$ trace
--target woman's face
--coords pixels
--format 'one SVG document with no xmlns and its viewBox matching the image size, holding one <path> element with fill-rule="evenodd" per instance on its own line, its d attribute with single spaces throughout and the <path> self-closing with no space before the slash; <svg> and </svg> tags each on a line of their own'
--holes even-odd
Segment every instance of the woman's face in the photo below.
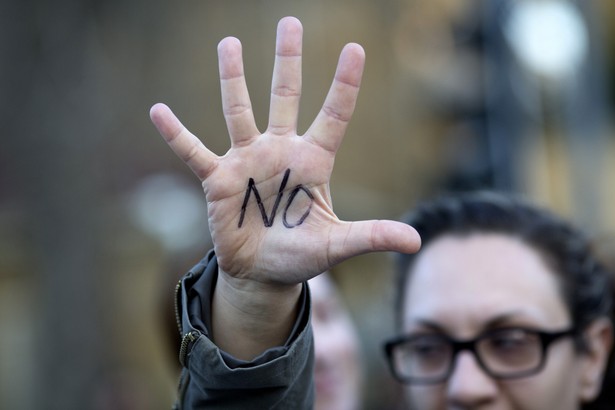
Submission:
<svg viewBox="0 0 615 410">
<path fill-rule="evenodd" d="M 403 329 L 404 334 L 439 333 L 457 339 L 472 339 L 485 331 L 508 327 L 522 327 L 550 331 L 557 331 L 571 327 L 571 319 L 559 291 L 557 278 L 537 252 L 517 239 L 501 234 L 476 234 L 466 237 L 444 236 L 429 244 L 418 256 L 410 275 L 406 290 Z M 418 410 L 467 409 L 569 410 L 578 408 L 580 402 L 587 398 L 587 390 L 580 387 L 585 383 L 583 355 L 576 353 L 572 337 L 565 337 L 555 341 L 548 349 L 546 365 L 538 374 L 517 379 L 497 380 L 485 373 L 469 351 L 458 352 L 452 373 L 446 381 L 433 385 L 408 385 L 406 391 L 411 407 Z"/>
<path fill-rule="evenodd" d="M 342 302 L 334 284 L 329 276 L 325 273 L 309 281 L 312 300 L 312 319 L 315 347 L 315 391 L 316 397 L 315 410 L 354 410 L 358 408 L 360 400 L 361 368 L 359 354 L 359 342 L 357 333 L 348 312 Z"/>
</svg>

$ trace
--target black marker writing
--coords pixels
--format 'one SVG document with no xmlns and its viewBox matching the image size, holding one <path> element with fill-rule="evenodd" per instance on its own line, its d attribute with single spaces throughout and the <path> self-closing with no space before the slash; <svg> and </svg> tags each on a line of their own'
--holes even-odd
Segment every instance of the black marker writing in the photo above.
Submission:
<svg viewBox="0 0 615 410">
<path fill-rule="evenodd" d="M 283 222 L 287 228 L 293 228 L 303 223 L 310 213 L 314 198 L 309 189 L 300 184 L 295 187 L 291 192 L 284 211 Z M 238 226 L 240 229 L 243 224 L 247 207 L 250 197 L 253 191 L 265 227 L 270 227 L 272 226 L 286 186 L 290 175 L 290 169 L 286 169 L 285 173 L 277 194 L 276 200 L 269 216 L 264 207 L 259 191 L 253 178 L 249 179 L 247 188 L 241 210 Z M 300 218 L 294 223 L 288 222 L 287 215 L 289 209 L 299 191 L 303 191 L 310 199 L 310 204 L 308 208 Z"/>
<path fill-rule="evenodd" d="M 314 198 L 310 191 L 302 185 L 297 185 L 290 195 L 286 206 L 284 211 L 283 220 L 285 227 L 290 228 L 294 228 L 294 227 L 302 224 L 310 213 Z M 288 222 L 287 217 L 287 213 L 291 205 L 297 194 L 301 190 L 305 192 L 310 199 L 310 204 L 308 208 L 296 223 L 292 224 Z"/>
</svg>

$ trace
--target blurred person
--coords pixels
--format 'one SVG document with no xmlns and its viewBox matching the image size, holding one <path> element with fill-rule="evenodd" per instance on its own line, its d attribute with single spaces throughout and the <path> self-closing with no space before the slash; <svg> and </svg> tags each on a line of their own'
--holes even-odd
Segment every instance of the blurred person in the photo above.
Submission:
<svg viewBox="0 0 615 410">
<path fill-rule="evenodd" d="M 327 272 L 308 281 L 312 303 L 312 310 L 311 323 L 313 329 L 315 358 L 314 369 L 315 397 L 315 410 L 358 410 L 361 406 L 362 366 L 360 354 L 360 342 L 356 329 L 349 312 L 342 299 L 331 273 Z"/>
<path fill-rule="evenodd" d="M 202 181 L 208 203 L 209 223 L 215 248 L 182 279 L 179 291 L 179 313 L 183 336 L 180 353 L 183 369 L 177 408 L 313 408 L 313 387 L 314 345 L 310 320 L 311 302 L 307 282 L 347 258 L 372 251 L 392 251 L 404 254 L 416 253 L 422 243 L 417 230 L 404 222 L 380 220 L 352 222 L 340 221 L 333 212 L 329 187 L 334 158 L 354 109 L 364 64 L 364 52 L 356 43 L 343 48 L 334 80 L 321 111 L 304 136 L 295 134 L 301 83 L 301 23 L 292 17 L 279 22 L 268 129 L 262 134 L 256 128 L 246 87 L 239 40 L 230 37 L 218 44 L 223 107 L 232 145 L 223 157 L 216 156 L 182 125 L 169 108 L 159 103 L 150 110 L 151 119 L 170 146 Z M 386 344 L 393 374 L 407 386 L 409 405 L 417 409 L 576 409 L 597 396 L 612 341 L 611 298 L 607 275 L 588 250 L 581 234 L 563 221 L 546 212 L 506 197 L 470 199 L 470 205 L 477 215 L 457 231 L 454 211 L 448 227 L 436 218 L 430 228 L 439 234 L 431 238 L 421 226 L 424 248 L 403 273 L 408 277 L 401 288 L 400 336 Z M 491 203 L 512 203 L 496 213 L 500 226 L 484 225 Z"/>
<path fill-rule="evenodd" d="M 536 409 L 575 409 L 594 400 L 599 395 L 612 341 L 612 326 L 610 318 L 612 303 L 611 277 L 593 253 L 591 243 L 581 232 L 554 214 L 509 195 L 479 192 L 443 198 L 420 205 L 405 221 L 417 229 L 422 238 L 422 250 L 416 255 L 400 255 L 398 259 L 398 299 L 396 309 L 401 335 L 387 342 L 386 351 L 391 369 L 396 378 L 405 384 L 409 406 L 418 409 L 471 408 Z"/>
</svg>

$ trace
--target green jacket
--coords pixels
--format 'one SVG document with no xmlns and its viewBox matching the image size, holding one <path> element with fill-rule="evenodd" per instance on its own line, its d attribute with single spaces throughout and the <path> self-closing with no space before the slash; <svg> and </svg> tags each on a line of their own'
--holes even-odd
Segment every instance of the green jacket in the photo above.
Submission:
<svg viewBox="0 0 615 410">
<path fill-rule="evenodd" d="M 211 300 L 216 281 L 218 268 L 216 258 L 212 251 L 183 277 L 177 286 L 176 301 L 176 315 L 182 338 L 180 361 L 183 366 L 176 409 L 312 409 L 314 400 L 313 376 L 314 346 L 310 318 L 310 299 L 307 284 L 303 285 L 302 306 L 293 330 L 285 345 L 269 349 L 253 360 L 248 362 L 237 359 L 217 347 L 209 338 Z"/>
</svg>

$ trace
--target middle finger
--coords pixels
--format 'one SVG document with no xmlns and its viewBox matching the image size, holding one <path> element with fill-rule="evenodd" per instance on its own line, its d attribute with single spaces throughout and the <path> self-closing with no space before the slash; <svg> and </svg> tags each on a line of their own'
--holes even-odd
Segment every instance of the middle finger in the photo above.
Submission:
<svg viewBox="0 0 615 410">
<path fill-rule="evenodd" d="M 302 34 L 303 30 L 299 20 L 292 17 L 286 17 L 280 20 L 277 30 L 276 53 L 272 83 L 268 130 L 275 134 L 281 135 L 296 131 L 299 104 L 301 93 Z"/>
</svg>

